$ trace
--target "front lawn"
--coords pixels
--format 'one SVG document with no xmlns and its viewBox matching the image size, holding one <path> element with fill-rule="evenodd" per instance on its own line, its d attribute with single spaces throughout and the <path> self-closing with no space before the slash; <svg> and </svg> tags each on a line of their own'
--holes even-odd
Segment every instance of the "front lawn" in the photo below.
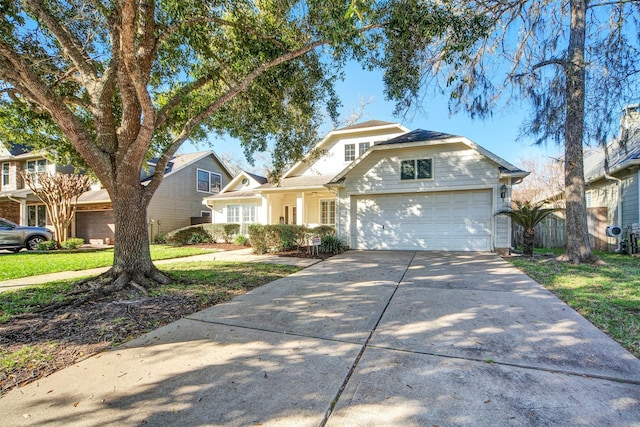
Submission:
<svg viewBox="0 0 640 427">
<path fill-rule="evenodd" d="M 113 265 L 113 249 L 103 249 L 101 250 L 55 251 L 47 252 L 23 252 L 12 254 L 0 254 L 0 281 L 51 273 L 66 271 L 75 271 Z M 200 248 L 187 246 L 179 247 L 164 245 L 150 245 L 152 260 L 177 258 L 206 253 L 210 253 L 213 249 Z"/>
<path fill-rule="evenodd" d="M 548 289 L 636 356 L 640 358 L 640 258 L 608 253 L 596 253 L 607 264 L 606 266 L 584 265 L 576 265 L 558 262 L 553 257 L 536 256 L 532 258 L 518 257 L 506 258 L 513 264 Z"/>
<path fill-rule="evenodd" d="M 270 264 L 211 261 L 213 262 L 175 263 L 160 265 L 160 269 L 180 281 L 151 289 L 147 297 L 129 290 L 97 299 L 79 306 L 70 306 L 48 311 L 40 310 L 70 297 L 75 282 L 71 280 L 51 283 L 0 293 L 0 334 L 3 338 L 0 344 L 0 396 L 10 389 L 30 382 L 77 362 L 98 352 L 103 351 L 200 310 L 228 300 L 247 291 L 300 270 L 300 267 Z"/>
</svg>

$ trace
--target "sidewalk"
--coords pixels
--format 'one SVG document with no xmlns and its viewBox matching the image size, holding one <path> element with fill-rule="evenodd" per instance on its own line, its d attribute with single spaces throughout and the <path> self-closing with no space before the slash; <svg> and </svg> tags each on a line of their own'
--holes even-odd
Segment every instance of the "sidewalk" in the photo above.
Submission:
<svg viewBox="0 0 640 427">
<path fill-rule="evenodd" d="M 287 257 L 267 254 L 263 255 L 255 255 L 252 248 L 247 248 L 230 251 L 222 251 L 186 257 L 154 261 L 154 265 L 162 265 L 171 263 L 182 262 L 221 261 L 255 262 L 294 265 L 302 267 L 307 267 L 321 261 L 318 259 Z M 32 276 L 4 281 L 0 281 L 0 292 L 18 289 L 29 286 L 60 280 L 80 278 L 84 277 L 97 276 L 107 271 L 110 267 L 97 268 L 77 271 L 69 271 L 36 276 Z"/>
</svg>

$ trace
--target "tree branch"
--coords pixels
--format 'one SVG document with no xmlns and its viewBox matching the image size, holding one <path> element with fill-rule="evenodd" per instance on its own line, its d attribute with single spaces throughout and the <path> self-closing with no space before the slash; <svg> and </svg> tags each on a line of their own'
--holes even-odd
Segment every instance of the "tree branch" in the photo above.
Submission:
<svg viewBox="0 0 640 427">
<path fill-rule="evenodd" d="M 640 0 L 620 0 L 616 1 L 612 1 L 593 4 L 589 4 L 586 9 L 592 9 L 597 7 L 606 6 L 611 6 L 625 4 L 636 3 L 640 3 Z"/>
<path fill-rule="evenodd" d="M 26 0 L 27 5 L 33 10 L 41 21 L 45 24 L 47 28 L 56 38 L 65 53 L 73 62 L 80 73 L 84 75 L 84 81 L 85 85 L 89 86 L 89 82 L 97 78 L 97 71 L 93 63 L 83 50 L 80 43 L 61 25 L 59 20 L 52 16 L 40 0 Z"/>
</svg>

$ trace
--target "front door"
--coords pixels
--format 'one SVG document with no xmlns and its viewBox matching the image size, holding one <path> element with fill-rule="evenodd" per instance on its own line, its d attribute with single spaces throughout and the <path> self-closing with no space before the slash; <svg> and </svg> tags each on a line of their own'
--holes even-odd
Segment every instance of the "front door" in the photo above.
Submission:
<svg viewBox="0 0 640 427">
<path fill-rule="evenodd" d="M 284 223 L 287 224 L 291 224 L 295 225 L 296 224 L 297 214 L 297 206 L 293 205 L 286 205 L 284 208 Z"/>
</svg>

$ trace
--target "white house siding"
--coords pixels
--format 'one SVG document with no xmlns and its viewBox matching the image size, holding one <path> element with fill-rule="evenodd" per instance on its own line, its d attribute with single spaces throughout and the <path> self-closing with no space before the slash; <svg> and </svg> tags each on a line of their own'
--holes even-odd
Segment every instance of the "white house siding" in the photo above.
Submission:
<svg viewBox="0 0 640 427">
<path fill-rule="evenodd" d="M 356 158 L 362 154 L 359 149 L 360 143 L 369 143 L 371 148 L 375 142 L 385 141 L 405 133 L 396 131 L 386 134 L 380 134 L 380 129 L 376 132 L 360 133 L 355 137 L 346 137 L 335 136 L 332 140 L 327 142 L 326 146 L 333 144 L 319 159 L 308 167 L 301 175 L 335 174 L 336 175 L 349 165 L 352 161 L 345 161 L 345 144 L 354 144 Z"/>
<path fill-rule="evenodd" d="M 446 151 L 440 151 L 436 146 L 402 150 L 384 150 L 374 153 L 358 165 L 354 169 L 347 177 L 345 183 L 347 194 L 391 193 L 413 191 L 425 191 L 482 188 L 492 187 L 498 179 L 498 170 L 496 166 L 475 150 L 465 149 Z M 428 180 L 400 181 L 400 160 L 433 158 L 433 179 Z"/>
</svg>

